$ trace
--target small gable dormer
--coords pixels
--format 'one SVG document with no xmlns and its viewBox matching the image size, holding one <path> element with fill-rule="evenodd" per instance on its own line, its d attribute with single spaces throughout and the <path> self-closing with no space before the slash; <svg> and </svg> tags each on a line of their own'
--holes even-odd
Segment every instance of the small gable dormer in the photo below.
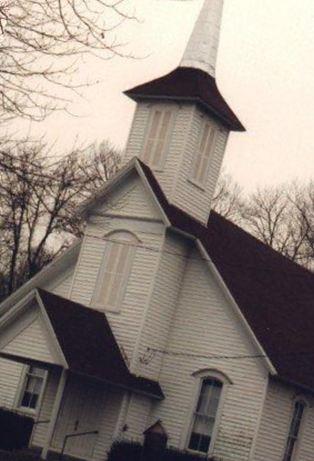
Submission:
<svg viewBox="0 0 314 461">
<path fill-rule="evenodd" d="M 203 223 L 207 223 L 211 207 L 211 203 L 223 159 L 228 138 L 230 131 L 244 131 L 244 127 L 223 98 L 216 84 L 215 73 L 223 0 L 205 0 L 204 4 L 182 60 L 181 65 L 169 74 L 126 91 L 125 94 L 136 101 L 137 105 L 126 151 L 126 158 L 138 157 L 153 170 L 169 202 L 185 211 Z"/>
</svg>

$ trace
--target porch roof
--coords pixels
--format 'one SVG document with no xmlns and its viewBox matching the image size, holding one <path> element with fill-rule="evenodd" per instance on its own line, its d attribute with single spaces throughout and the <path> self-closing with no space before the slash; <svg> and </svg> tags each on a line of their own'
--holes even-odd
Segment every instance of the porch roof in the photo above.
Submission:
<svg viewBox="0 0 314 461">
<path fill-rule="evenodd" d="M 160 399 L 165 397 L 158 382 L 133 375 L 128 369 L 112 331 L 105 314 L 72 301 L 53 294 L 42 289 L 37 289 L 59 344 L 62 350 L 70 371 L 109 383 L 121 387 L 130 389 Z"/>
</svg>

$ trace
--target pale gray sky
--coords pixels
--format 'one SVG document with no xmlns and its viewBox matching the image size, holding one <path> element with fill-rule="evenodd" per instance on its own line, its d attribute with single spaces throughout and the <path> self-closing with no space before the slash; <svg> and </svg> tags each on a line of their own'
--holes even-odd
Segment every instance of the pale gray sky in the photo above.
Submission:
<svg viewBox="0 0 314 461">
<path fill-rule="evenodd" d="M 222 93 L 247 129 L 247 133 L 231 135 L 226 154 L 224 165 L 237 181 L 247 189 L 251 189 L 258 185 L 279 183 L 295 177 L 305 180 L 314 176 L 314 0 L 225 0 L 221 40 L 218 59 L 217 79 Z M 84 90 L 84 100 L 78 98 L 70 108 L 81 117 L 74 117 L 61 113 L 52 115 L 44 123 L 23 124 L 19 131 L 29 130 L 33 136 L 45 133 L 46 140 L 57 141 L 55 148 L 59 154 L 66 148 L 70 148 L 76 138 L 87 143 L 108 138 L 116 145 L 124 147 L 134 111 L 134 103 L 123 96 L 122 91 L 138 84 L 166 73 L 178 65 L 203 0 L 178 1 L 170 0 L 126 0 L 129 7 L 135 7 L 140 22 L 125 23 L 116 33 L 120 40 L 128 42 L 127 50 L 142 58 L 134 60 L 116 58 L 110 61 L 86 60 L 81 69 L 82 77 L 89 76 L 103 80 L 98 85 Z"/>
</svg>

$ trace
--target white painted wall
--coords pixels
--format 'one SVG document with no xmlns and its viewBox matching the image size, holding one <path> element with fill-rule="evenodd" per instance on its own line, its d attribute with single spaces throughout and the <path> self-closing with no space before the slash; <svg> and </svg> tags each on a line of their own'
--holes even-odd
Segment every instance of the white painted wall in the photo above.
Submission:
<svg viewBox="0 0 314 461">
<path fill-rule="evenodd" d="M 174 315 L 180 291 L 188 254 L 189 248 L 187 240 L 176 233 L 168 232 L 161 248 L 160 258 L 149 305 L 143 322 L 141 335 L 138 339 L 139 343 L 139 348 L 137 356 L 137 371 L 139 374 L 155 380 L 159 379 L 163 358 L 160 354 L 155 356 L 153 361 L 149 360 L 150 354 L 147 350 L 148 348 L 165 349 L 168 339 L 170 326 Z"/>
<path fill-rule="evenodd" d="M 198 379 L 192 374 L 202 369 L 215 369 L 227 375 L 232 382 L 228 387 L 224 401 L 214 454 L 226 461 L 241 461 L 248 460 L 255 435 L 267 379 L 267 371 L 263 365 L 255 360 L 226 360 L 197 357 L 198 353 L 206 356 L 219 355 L 242 355 L 255 354 L 256 350 L 249 340 L 247 333 L 223 295 L 204 261 L 201 260 L 198 253 L 194 250 L 187 264 L 182 287 L 169 333 L 166 351 L 182 352 L 183 356 L 164 355 L 159 381 L 166 396 L 164 401 L 156 405 L 151 415 L 151 422 L 161 419 L 170 437 L 169 445 L 185 448 L 187 441 L 187 431 L 193 405 L 193 398 Z M 158 353 L 149 365 L 159 364 Z M 184 354 L 196 354 L 195 358 Z"/>
<path fill-rule="evenodd" d="M 134 256 L 120 311 L 112 312 L 104 308 L 107 318 L 120 345 L 123 349 L 130 363 L 131 363 L 141 323 L 150 295 L 164 234 L 164 226 L 160 221 L 160 214 L 156 211 L 156 206 L 151 203 L 138 177 L 130 179 L 129 186 L 131 193 L 131 201 L 123 191 L 119 191 L 118 197 L 110 197 L 110 210 L 105 205 L 103 210 L 100 209 L 96 216 L 92 216 L 86 228 L 86 232 L 75 274 L 72 290 L 70 297 L 76 301 L 92 307 L 92 299 L 107 242 L 107 234 L 113 231 L 127 230 L 135 234 L 139 242 L 135 249 Z M 139 220 L 139 208 L 142 212 Z M 111 215 L 117 213 L 113 220 Z M 116 203 L 120 204 L 115 208 Z"/>
<path fill-rule="evenodd" d="M 270 381 L 257 439 L 255 452 L 253 458 L 254 461 L 282 461 L 290 424 L 293 412 L 294 402 L 297 397 L 305 398 L 309 405 L 305 412 L 300 432 L 295 461 L 309 461 L 313 460 L 314 446 L 313 432 L 314 426 L 314 401 L 313 396 L 301 393 L 291 386 L 278 383 L 279 382 Z"/>
<path fill-rule="evenodd" d="M 174 120 L 172 132 L 166 154 L 166 160 L 163 168 L 153 171 L 169 201 L 202 222 L 207 223 L 211 202 L 222 163 L 228 137 L 228 131 L 199 109 L 195 105 L 187 103 L 180 104 L 168 102 L 161 103 L 157 102 L 148 103 L 140 102 L 137 106 L 126 150 L 125 161 L 129 160 L 135 156 L 141 158 L 151 111 L 157 107 L 163 107 L 174 111 Z M 195 152 L 199 145 L 203 120 L 209 119 L 217 131 L 216 146 L 212 155 L 208 172 L 208 179 L 204 188 L 200 188 L 189 181 L 192 166 Z"/>
</svg>

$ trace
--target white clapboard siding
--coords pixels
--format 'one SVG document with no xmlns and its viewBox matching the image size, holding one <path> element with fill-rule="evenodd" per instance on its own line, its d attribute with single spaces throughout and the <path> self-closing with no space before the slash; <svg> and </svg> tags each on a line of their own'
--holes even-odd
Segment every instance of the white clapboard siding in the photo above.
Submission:
<svg viewBox="0 0 314 461">
<path fill-rule="evenodd" d="M 205 264 L 195 251 L 188 262 L 179 301 L 169 334 L 168 351 L 181 352 L 182 356 L 165 355 L 159 381 L 166 396 L 165 400 L 156 406 L 152 416 L 152 420 L 161 419 L 170 437 L 169 444 L 183 448 L 186 446 L 186 431 L 192 411 L 192 401 L 198 379 L 192 374 L 203 369 L 214 369 L 226 374 L 233 384 L 229 385 L 223 408 L 220 427 L 215 446 L 215 455 L 220 456 L 225 460 L 243 461 L 248 459 L 254 438 L 261 405 L 262 405 L 267 377 L 267 371 L 258 360 L 237 360 L 239 361 L 193 357 L 183 354 L 201 354 L 206 356 L 219 355 L 246 355 L 256 353 L 248 338 L 247 334 Z"/>
<path fill-rule="evenodd" d="M 149 307 L 146 314 L 142 334 L 140 340 L 139 354 L 137 360 L 137 364 L 139 368 L 139 373 L 149 378 L 158 380 L 163 359 L 163 355 L 157 354 L 152 362 L 148 361 L 144 361 L 148 348 L 165 349 L 168 339 L 170 326 L 173 318 L 186 264 L 186 259 L 188 252 L 187 242 L 177 234 L 171 233 L 166 236 L 164 244 L 161 250 L 162 252 L 156 275 L 152 294 Z"/>
<path fill-rule="evenodd" d="M 203 188 L 197 186 L 190 181 L 193 164 L 195 156 L 195 152 L 198 148 L 202 131 L 205 114 L 203 117 L 200 111 L 195 110 L 191 121 L 189 135 L 186 142 L 183 161 L 179 170 L 175 193 L 173 197 L 174 204 L 178 206 L 202 222 L 207 223 L 208 216 L 211 206 L 211 201 L 213 196 L 225 151 L 228 134 L 228 132 L 212 121 L 212 125 L 216 131 L 215 142 L 215 147 L 211 154 L 209 161 L 208 174 L 207 180 Z"/>
<path fill-rule="evenodd" d="M 74 270 L 74 265 L 72 265 L 57 278 L 52 280 L 49 280 L 48 283 L 44 284 L 42 288 L 46 289 L 48 291 L 52 292 L 57 295 L 67 298 L 69 296 L 70 288 L 72 283 Z"/>
<path fill-rule="evenodd" d="M 144 145 L 145 139 L 145 134 L 147 130 L 149 121 L 151 104 L 143 103 L 136 105 L 135 111 L 132 124 L 129 135 L 128 141 L 126 146 L 126 150 L 124 158 L 125 162 L 127 162 L 134 157 L 139 157 Z"/>
<path fill-rule="evenodd" d="M 23 368 L 22 364 L 0 358 L 0 407 L 3 407 L 11 409 L 14 408 L 16 398 L 17 390 L 19 386 L 21 376 Z"/>
<path fill-rule="evenodd" d="M 121 216 L 133 216 L 137 218 L 156 219 L 160 219 L 160 213 L 152 198 L 148 195 L 142 181 L 139 177 L 137 172 L 131 171 L 128 177 L 124 177 L 124 180 L 113 191 L 106 194 L 103 199 L 99 201 L 92 218 L 97 218 L 100 223 L 102 217 L 106 215 Z"/>
<path fill-rule="evenodd" d="M 206 224 L 211 207 L 211 203 L 224 155 L 228 136 L 227 130 L 198 109 L 194 104 L 186 103 L 180 105 L 168 102 L 162 103 L 158 102 L 149 104 L 141 102 L 137 107 L 126 151 L 126 161 L 135 156 L 142 158 L 144 142 L 150 118 L 151 111 L 157 108 L 173 111 L 174 118 L 170 135 L 164 164 L 163 168 L 155 168 L 154 173 L 169 201 L 178 206 L 202 222 Z M 197 186 L 190 181 L 191 173 L 196 151 L 199 145 L 204 119 L 211 122 L 216 131 L 215 147 L 210 156 L 207 181 L 203 188 Z"/>
<path fill-rule="evenodd" d="M 39 413 L 36 415 L 34 428 L 31 440 L 31 445 L 35 447 L 43 447 L 46 441 L 47 432 L 49 425 L 48 421 L 50 421 L 51 415 L 56 394 L 60 377 L 60 372 L 56 369 L 49 369 L 48 374 L 41 406 Z M 35 422 L 40 422 L 39 425 Z"/>
<path fill-rule="evenodd" d="M 102 409 L 102 419 L 99 425 L 99 435 L 94 449 L 93 458 L 96 461 L 102 461 L 106 460 L 106 456 L 114 440 L 114 435 L 119 414 L 122 402 L 123 394 L 120 390 L 109 389 L 108 388 L 104 405 Z"/>
<path fill-rule="evenodd" d="M 120 216 L 111 217 L 115 208 L 110 208 L 110 216 L 100 214 L 92 216 L 86 230 L 86 235 L 82 245 L 80 257 L 75 272 L 72 290 L 70 294 L 70 298 L 85 305 L 100 309 L 99 305 L 93 306 L 92 301 L 97 281 L 97 277 L 102 263 L 106 245 L 112 231 L 131 231 L 136 237 L 139 243 L 135 247 L 134 255 L 132 259 L 130 273 L 124 290 L 124 294 L 119 312 L 111 312 L 103 307 L 117 340 L 126 353 L 127 357 L 131 361 L 144 312 L 149 299 L 159 256 L 159 252 L 163 239 L 164 225 L 156 221 L 150 221 L 151 218 L 160 217 L 156 212 L 155 207 L 151 208 L 150 198 L 142 188 L 141 193 L 137 198 L 139 204 L 148 203 L 146 209 L 155 212 L 146 219 L 137 220 L 134 209 L 131 214 L 129 207 L 132 202 L 122 201 L 118 209 Z M 128 207 L 127 217 L 123 216 L 124 206 Z M 137 184 L 137 180 L 132 182 Z M 130 216 L 135 216 L 133 220 Z"/>
<path fill-rule="evenodd" d="M 152 401 L 148 398 L 140 395 L 133 394 L 129 403 L 127 414 L 126 418 L 127 432 L 124 433 L 124 437 L 128 438 L 129 440 L 142 441 L 143 436 L 143 432 L 149 427 L 149 420 Z"/>
<path fill-rule="evenodd" d="M 59 360 L 49 343 L 49 339 L 47 329 L 44 325 L 43 320 L 38 316 L 31 324 L 27 326 L 3 347 L 3 353 L 20 357 L 25 357 L 47 363 L 59 363 Z"/>
<path fill-rule="evenodd" d="M 258 434 L 253 461 L 282 461 L 293 411 L 294 403 L 296 397 L 304 397 L 309 404 L 305 411 L 300 432 L 300 435 L 297 447 L 297 461 L 309 461 L 313 459 L 314 447 L 313 431 L 314 429 L 314 419 L 313 396 L 299 393 L 294 387 L 270 381 Z"/>
</svg>

